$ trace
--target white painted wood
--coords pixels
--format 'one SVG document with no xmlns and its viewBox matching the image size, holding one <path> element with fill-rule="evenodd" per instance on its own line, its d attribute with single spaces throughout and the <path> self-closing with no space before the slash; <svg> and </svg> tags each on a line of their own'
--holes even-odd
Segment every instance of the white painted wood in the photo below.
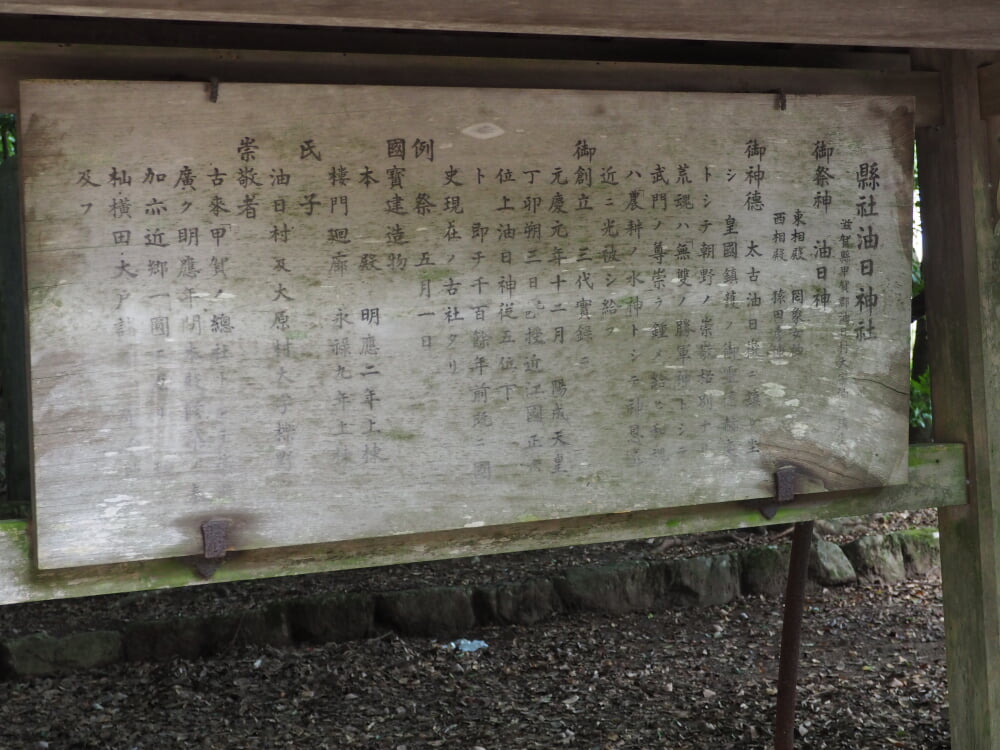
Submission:
<svg viewBox="0 0 1000 750">
<path fill-rule="evenodd" d="M 203 519 L 232 518 L 236 549 L 274 547 L 763 497 L 772 492 L 775 467 L 792 462 L 801 468 L 799 493 L 905 483 L 913 105 L 909 97 L 791 96 L 781 111 L 774 96 L 406 87 L 222 85 L 216 104 L 202 84 L 28 82 L 21 91 L 23 173 L 30 312 L 38 557 L 42 569 L 197 554 Z"/>
</svg>

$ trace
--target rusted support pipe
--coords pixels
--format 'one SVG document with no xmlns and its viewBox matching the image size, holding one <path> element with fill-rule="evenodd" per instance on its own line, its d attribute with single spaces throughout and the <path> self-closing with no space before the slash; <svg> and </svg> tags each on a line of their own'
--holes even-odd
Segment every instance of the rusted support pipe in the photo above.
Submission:
<svg viewBox="0 0 1000 750">
<path fill-rule="evenodd" d="M 800 658 L 802 616 L 804 608 L 809 557 L 814 525 L 813 521 L 795 523 L 783 615 L 783 625 L 780 651 L 774 743 L 775 750 L 792 750 L 794 746 L 795 712 L 798 667 Z"/>
</svg>

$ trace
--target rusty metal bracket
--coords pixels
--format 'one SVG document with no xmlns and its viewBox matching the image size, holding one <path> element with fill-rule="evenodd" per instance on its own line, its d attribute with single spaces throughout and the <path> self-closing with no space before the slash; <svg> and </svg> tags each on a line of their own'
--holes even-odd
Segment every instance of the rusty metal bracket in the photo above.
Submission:
<svg viewBox="0 0 1000 750">
<path fill-rule="evenodd" d="M 794 499 L 797 469 L 794 465 L 785 465 L 777 468 L 775 472 L 775 494 L 773 502 L 768 502 L 760 506 L 760 511 L 764 518 L 769 520 L 774 517 L 780 505 L 789 503 Z"/>
<path fill-rule="evenodd" d="M 220 565 L 226 554 L 229 544 L 229 530 L 232 522 L 227 519 L 211 519 L 201 523 L 201 530 L 203 542 L 203 557 L 196 562 L 196 568 L 199 574 L 206 578 L 211 578 Z"/>
</svg>

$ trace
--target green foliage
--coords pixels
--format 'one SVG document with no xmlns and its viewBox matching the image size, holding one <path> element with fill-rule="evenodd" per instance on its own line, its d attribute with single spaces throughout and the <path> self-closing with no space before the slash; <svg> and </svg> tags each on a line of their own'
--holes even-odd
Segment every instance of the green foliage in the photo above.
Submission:
<svg viewBox="0 0 1000 750">
<path fill-rule="evenodd" d="M 910 396 L 909 419 L 910 425 L 914 427 L 925 428 L 931 424 L 932 414 L 930 380 L 930 373 L 929 368 L 916 378 L 911 377 L 910 384 Z"/>
<path fill-rule="evenodd" d="M 930 426 L 932 418 L 930 387 L 930 372 L 927 366 L 927 350 L 926 322 L 922 317 L 917 322 L 917 330 L 911 354 L 909 421 L 912 437 L 914 429 L 927 430 Z M 915 299 L 924 292 L 925 284 L 921 260 L 915 251 L 911 256 L 911 299 Z M 921 224 L 919 212 L 921 205 L 918 184 L 918 175 L 917 162 L 915 153 L 914 164 L 914 204 L 916 208 L 913 231 L 914 247 L 922 240 Z"/>
<path fill-rule="evenodd" d="M 925 283 L 923 274 L 921 261 L 914 255 L 911 261 L 911 297 L 915 297 L 924 291 Z"/>
<path fill-rule="evenodd" d="M 911 356 L 909 423 L 911 428 L 929 428 L 932 420 L 932 409 L 930 383 L 930 371 L 927 367 L 921 372 L 916 372 L 914 368 L 920 366 L 920 362 L 926 362 L 925 358 L 918 356 Z M 911 262 L 911 271 L 912 299 L 924 292 L 925 282 L 920 260 L 914 255 Z M 926 346 L 926 341 L 921 341 L 920 330 L 914 342 L 914 349 L 920 346 Z M 915 350 L 911 355 L 916 354 Z"/>
<path fill-rule="evenodd" d="M 15 116 L 12 114 L 0 114 L 0 164 L 15 154 L 16 135 Z"/>
</svg>

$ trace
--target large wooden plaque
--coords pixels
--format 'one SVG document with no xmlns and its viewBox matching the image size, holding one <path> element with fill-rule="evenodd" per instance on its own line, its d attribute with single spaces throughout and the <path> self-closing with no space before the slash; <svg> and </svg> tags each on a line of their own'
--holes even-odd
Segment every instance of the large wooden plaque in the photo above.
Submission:
<svg viewBox="0 0 1000 750">
<path fill-rule="evenodd" d="M 229 518 L 235 548 L 271 547 L 762 497 L 773 494 L 776 467 L 796 465 L 800 493 L 906 482 L 913 101 L 902 97 L 800 96 L 743 95 L 344 86 L 221 85 L 215 102 L 201 83 L 38 82 L 21 86 L 22 162 L 28 275 L 38 564 L 54 568 L 201 553 L 204 520 Z"/>
</svg>

